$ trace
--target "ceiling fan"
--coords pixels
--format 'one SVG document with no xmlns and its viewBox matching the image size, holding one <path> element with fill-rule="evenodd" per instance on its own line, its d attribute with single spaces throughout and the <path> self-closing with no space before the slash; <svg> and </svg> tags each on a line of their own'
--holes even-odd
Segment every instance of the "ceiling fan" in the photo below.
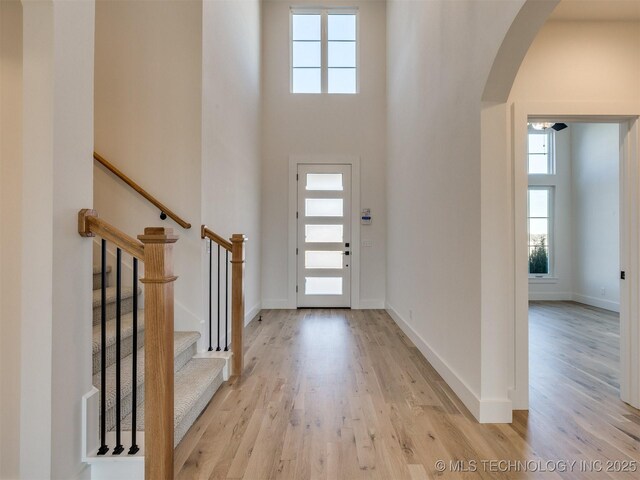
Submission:
<svg viewBox="0 0 640 480">
<path fill-rule="evenodd" d="M 568 127 L 568 125 L 564 123 L 542 122 L 531 122 L 529 125 L 535 130 L 545 130 L 551 128 L 556 131 L 560 131 Z"/>
</svg>

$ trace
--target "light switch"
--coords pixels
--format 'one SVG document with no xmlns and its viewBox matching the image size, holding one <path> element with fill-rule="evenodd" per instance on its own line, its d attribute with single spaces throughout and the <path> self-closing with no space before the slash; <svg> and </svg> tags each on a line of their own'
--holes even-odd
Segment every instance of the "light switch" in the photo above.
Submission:
<svg viewBox="0 0 640 480">
<path fill-rule="evenodd" d="M 362 240 L 361 244 L 363 248 L 364 247 L 372 247 L 373 245 L 373 241 L 371 240 Z"/>
</svg>

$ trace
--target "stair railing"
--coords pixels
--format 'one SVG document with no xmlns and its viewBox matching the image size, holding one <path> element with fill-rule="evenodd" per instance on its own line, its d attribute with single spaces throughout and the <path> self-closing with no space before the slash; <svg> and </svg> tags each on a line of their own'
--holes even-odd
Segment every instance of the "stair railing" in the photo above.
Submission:
<svg viewBox="0 0 640 480">
<path fill-rule="evenodd" d="M 78 213 L 78 233 L 84 237 L 101 237 L 101 280 L 101 388 L 100 411 L 100 442 L 99 455 L 106 455 L 109 451 L 106 434 L 106 270 L 106 248 L 108 240 L 117 247 L 116 280 L 116 408 L 115 443 L 111 455 L 121 455 L 124 450 L 121 440 L 121 393 L 120 389 L 121 377 L 121 312 L 121 254 L 123 250 L 133 257 L 133 297 L 134 301 L 133 320 L 133 339 L 131 444 L 128 454 L 135 454 L 138 450 L 136 439 L 136 425 L 137 399 L 135 395 L 137 383 L 137 260 L 143 261 L 145 265 L 144 277 L 139 281 L 144 285 L 145 331 L 145 366 L 144 370 L 145 418 L 145 479 L 168 480 L 173 478 L 174 430 L 174 370 L 173 366 L 174 294 L 174 282 L 172 248 L 178 238 L 170 228 L 146 227 L 143 234 L 134 239 L 98 217 L 96 210 L 84 209 Z"/>
<path fill-rule="evenodd" d="M 204 225 L 201 225 L 201 238 L 208 240 L 209 262 L 209 351 L 213 351 L 214 338 L 213 319 L 213 262 L 214 242 L 217 247 L 217 293 L 216 316 L 217 320 L 216 337 L 216 351 L 229 351 L 229 263 L 231 263 L 231 350 L 232 354 L 231 369 L 231 375 L 241 375 L 244 367 L 244 317 L 245 313 L 244 294 L 245 243 L 248 239 L 242 234 L 233 234 L 229 241 L 217 234 Z M 224 276 L 221 278 L 221 249 L 224 250 Z M 224 303 L 224 334 L 222 330 L 222 324 L 221 311 Z M 225 286 L 224 302 L 221 296 L 221 291 L 223 282 Z M 224 348 L 220 348 L 222 340 Z M 229 254 L 231 254 L 231 259 L 229 262 Z"/>
<path fill-rule="evenodd" d="M 165 220 L 168 216 L 185 229 L 191 229 L 191 224 L 179 216 L 129 177 L 114 165 L 96 152 L 94 152 L 93 156 L 95 160 L 116 176 L 160 210 L 160 219 Z"/>
</svg>

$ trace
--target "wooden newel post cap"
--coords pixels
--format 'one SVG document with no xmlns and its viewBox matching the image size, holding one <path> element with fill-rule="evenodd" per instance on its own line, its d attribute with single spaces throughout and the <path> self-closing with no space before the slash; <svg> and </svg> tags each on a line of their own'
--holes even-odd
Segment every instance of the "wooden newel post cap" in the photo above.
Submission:
<svg viewBox="0 0 640 480">
<path fill-rule="evenodd" d="M 175 243 L 179 238 L 179 236 L 173 233 L 173 229 L 164 227 L 148 227 L 144 229 L 144 234 L 137 237 L 141 242 L 146 244 L 159 243 Z"/>
</svg>

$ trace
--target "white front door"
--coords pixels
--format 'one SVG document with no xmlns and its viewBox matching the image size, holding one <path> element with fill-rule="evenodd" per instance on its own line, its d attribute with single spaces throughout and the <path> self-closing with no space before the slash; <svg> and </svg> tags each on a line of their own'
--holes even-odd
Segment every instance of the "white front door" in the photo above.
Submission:
<svg viewBox="0 0 640 480">
<path fill-rule="evenodd" d="M 320 165 L 298 164 L 297 225 L 297 307 L 350 307 L 351 221 L 351 165 Z"/>
</svg>

